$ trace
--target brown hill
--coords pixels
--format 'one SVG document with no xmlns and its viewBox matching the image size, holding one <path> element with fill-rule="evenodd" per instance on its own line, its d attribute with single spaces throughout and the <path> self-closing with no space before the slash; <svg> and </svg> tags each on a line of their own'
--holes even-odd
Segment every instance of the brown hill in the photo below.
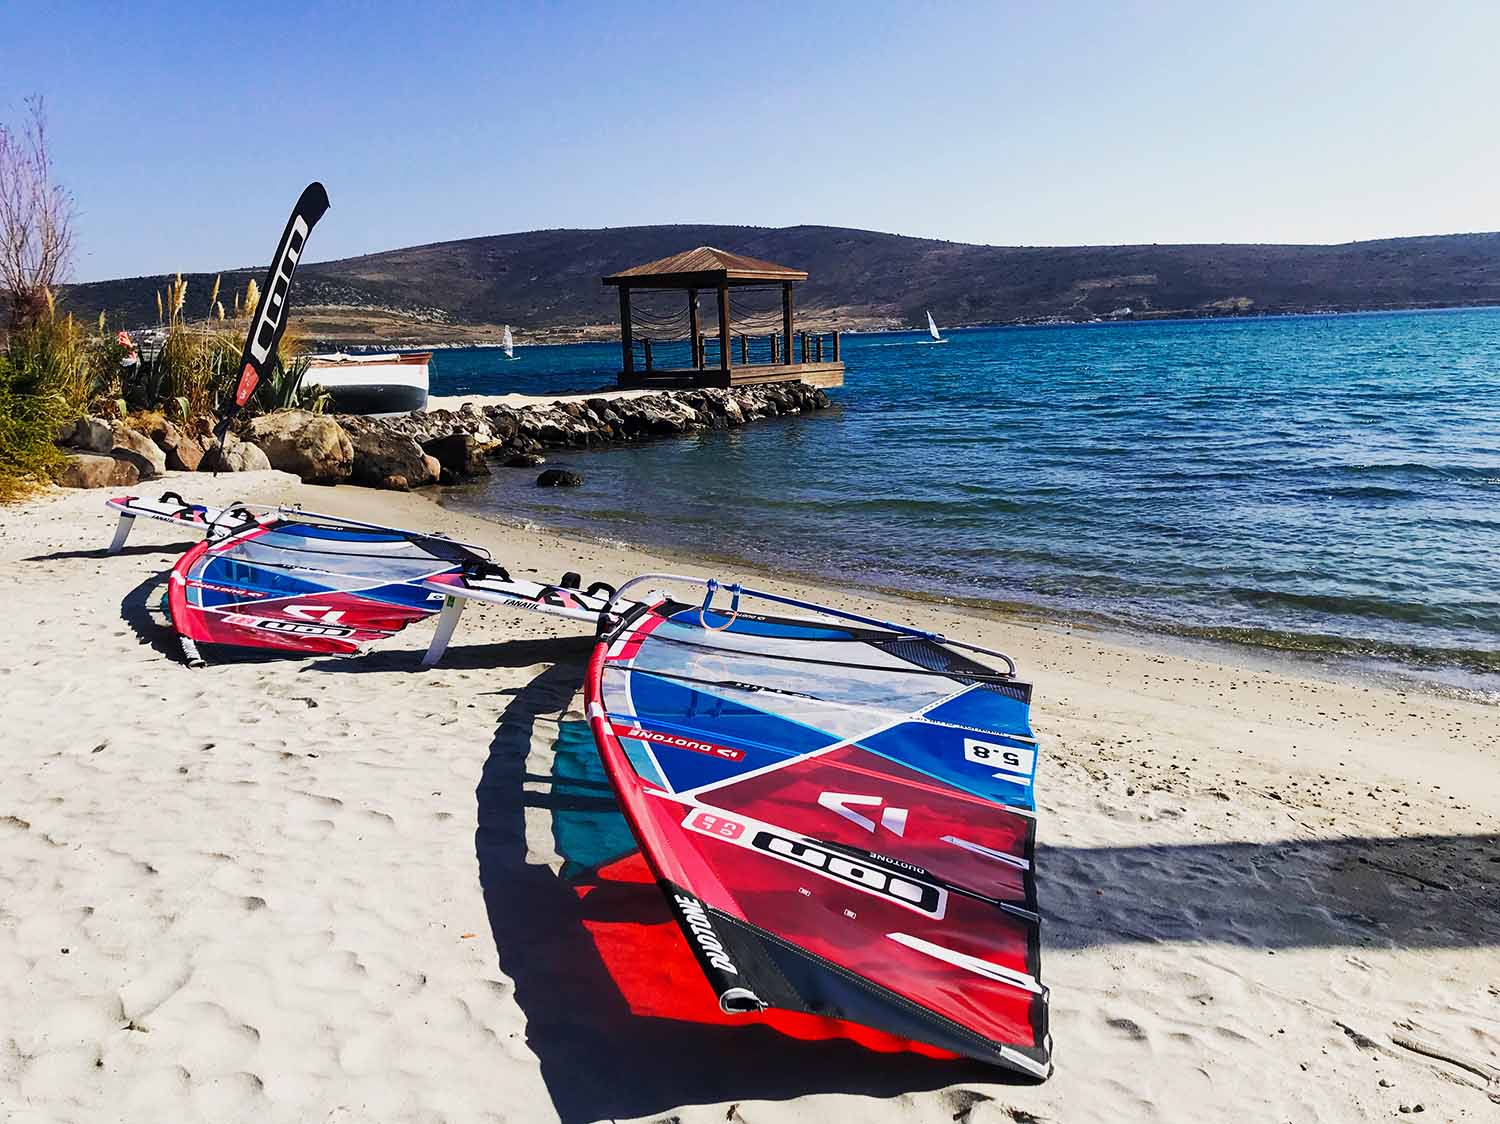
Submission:
<svg viewBox="0 0 1500 1124">
<path fill-rule="evenodd" d="M 1500 233 L 1403 238 L 1325 246 L 1267 245 L 1149 245 L 1093 247 L 1002 247 L 964 244 L 841 228 L 673 225 L 590 230 L 547 230 L 422 245 L 301 267 L 293 303 L 305 331 L 318 338 L 351 342 L 431 341 L 489 338 L 505 322 L 531 338 L 607 331 L 615 316 L 615 294 L 599 284 L 603 275 L 704 243 L 810 271 L 798 304 L 821 320 L 850 327 L 915 326 L 929 307 L 943 324 L 1003 323 L 1048 318 L 1091 319 L 1129 308 L 1133 317 L 1364 309 L 1500 303 Z M 153 323 L 158 276 L 74 285 L 64 294 L 71 309 L 91 315 L 103 308 L 131 323 Z M 188 309 L 206 299 L 212 276 L 190 276 Z M 225 288 L 240 287 L 260 270 L 225 271 Z"/>
</svg>

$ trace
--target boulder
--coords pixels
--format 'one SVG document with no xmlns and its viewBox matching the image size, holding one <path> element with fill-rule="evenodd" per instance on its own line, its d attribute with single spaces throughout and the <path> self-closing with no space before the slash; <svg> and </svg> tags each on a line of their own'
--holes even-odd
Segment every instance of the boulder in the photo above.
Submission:
<svg viewBox="0 0 1500 1124">
<path fill-rule="evenodd" d="M 110 451 L 111 456 L 128 461 L 136 466 L 141 480 L 162 476 L 166 470 L 166 455 L 158 445 L 147 436 L 122 424 L 117 424 L 113 430 L 113 446 Z"/>
<path fill-rule="evenodd" d="M 195 436 L 184 432 L 179 432 L 178 440 L 166 453 L 167 468 L 177 471 L 198 471 L 205 454 L 204 444 Z"/>
<path fill-rule="evenodd" d="M 336 483 L 349 479 L 353 471 L 354 447 L 350 437 L 334 419 L 298 410 L 288 410 L 256 417 L 250 424 L 251 435 L 263 451 L 272 467 L 294 473 L 307 483 Z"/>
<path fill-rule="evenodd" d="M 408 491 L 409 489 L 407 478 L 398 474 L 395 474 L 384 477 L 378 486 L 387 490 Z"/>
<path fill-rule="evenodd" d="M 137 483 L 140 478 L 137 467 L 131 461 L 90 452 L 70 452 L 54 477 L 60 486 L 74 488 L 98 488 L 128 486 Z"/>
<path fill-rule="evenodd" d="M 352 482 L 382 488 L 387 477 L 402 476 L 408 487 L 422 486 L 436 481 L 437 473 L 431 471 L 424 453 L 416 441 L 368 419 L 354 416 L 342 416 L 339 420 L 348 435 L 353 447 Z"/>
<path fill-rule="evenodd" d="M 159 421 L 148 431 L 148 435 L 167 456 L 171 451 L 182 438 L 182 432 L 175 424 L 163 417 L 159 417 Z"/>
<path fill-rule="evenodd" d="M 224 447 L 211 449 L 202 460 L 200 471 L 262 471 L 271 469 L 270 462 L 263 451 L 255 444 L 242 440 L 232 434 L 226 434 Z"/>
<path fill-rule="evenodd" d="M 523 468 L 536 467 L 545 463 L 546 458 L 539 453 L 529 452 L 516 452 L 503 462 L 505 467 L 514 468 Z"/>
<path fill-rule="evenodd" d="M 442 473 L 442 466 L 437 458 L 429 454 L 424 454 L 423 457 L 424 464 L 428 472 L 429 482 L 440 480 Z"/>
<path fill-rule="evenodd" d="M 422 443 L 422 447 L 427 454 L 436 458 L 440 465 L 443 482 L 490 474 L 490 468 L 477 441 L 471 434 L 464 432 L 454 432 Z"/>
<path fill-rule="evenodd" d="M 59 439 L 59 444 L 90 452 L 108 455 L 114 446 L 113 428 L 109 422 L 99 418 L 84 417 L 77 420 L 65 428 Z"/>
<path fill-rule="evenodd" d="M 132 429 L 151 438 L 165 454 L 176 428 L 160 410 L 152 410 L 133 415 L 129 420 L 129 424 Z"/>
<path fill-rule="evenodd" d="M 189 421 L 180 426 L 168 420 L 159 413 L 142 415 L 134 427 L 140 432 L 146 432 L 164 453 L 166 468 L 176 471 L 196 471 L 202 461 L 206 445 L 196 434 L 196 426 Z"/>
<path fill-rule="evenodd" d="M 546 470 L 537 477 L 536 484 L 540 487 L 577 487 L 584 485 L 584 478 L 579 474 L 570 470 L 554 468 Z"/>
</svg>

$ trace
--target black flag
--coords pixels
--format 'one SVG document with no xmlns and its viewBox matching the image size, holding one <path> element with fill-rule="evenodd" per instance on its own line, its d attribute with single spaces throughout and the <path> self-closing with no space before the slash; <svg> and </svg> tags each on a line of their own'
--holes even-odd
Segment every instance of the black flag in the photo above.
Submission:
<svg viewBox="0 0 1500 1124">
<path fill-rule="evenodd" d="M 222 463 L 223 443 L 233 418 L 249 400 L 260 380 L 268 375 L 286 324 L 288 297 L 293 274 L 311 230 L 331 205 L 322 183 L 313 182 L 304 189 L 288 221 L 263 284 L 260 302 L 252 318 L 240 364 L 240 373 L 233 401 L 225 410 L 215 431 Z"/>
</svg>

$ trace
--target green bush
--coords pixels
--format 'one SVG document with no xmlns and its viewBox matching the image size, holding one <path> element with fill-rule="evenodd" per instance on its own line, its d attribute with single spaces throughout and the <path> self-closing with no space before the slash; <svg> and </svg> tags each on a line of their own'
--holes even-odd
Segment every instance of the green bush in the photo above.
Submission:
<svg viewBox="0 0 1500 1124">
<path fill-rule="evenodd" d="M 12 331 L 0 351 L 0 502 L 9 502 L 24 497 L 46 481 L 48 471 L 63 459 L 54 442 L 61 428 L 81 414 L 90 390 L 90 358 L 88 345 L 71 317 L 59 319 L 49 315 L 26 327 Z"/>
<path fill-rule="evenodd" d="M 51 301 L 34 321 L 0 337 L 0 503 L 23 498 L 44 483 L 63 457 L 54 440 L 68 423 L 87 414 L 120 417 L 155 411 L 179 422 L 216 415 L 232 397 L 238 380 L 244 324 L 221 320 L 188 325 L 180 317 L 182 287 L 168 291 L 175 312 L 164 328 L 160 347 L 151 360 L 120 366 L 137 346 L 124 332 L 112 332 L 101 314 L 96 331 L 86 334 L 71 316 L 57 316 Z M 248 415 L 295 407 L 322 412 L 329 398 L 319 387 L 301 385 L 308 363 L 294 331 L 283 340 L 269 377 L 261 382 L 247 407 Z"/>
</svg>

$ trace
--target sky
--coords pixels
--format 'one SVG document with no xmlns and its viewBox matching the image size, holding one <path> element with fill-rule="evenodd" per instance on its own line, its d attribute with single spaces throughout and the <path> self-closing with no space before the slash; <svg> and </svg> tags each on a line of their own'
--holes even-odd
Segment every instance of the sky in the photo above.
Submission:
<svg viewBox="0 0 1500 1124">
<path fill-rule="evenodd" d="M 334 205 L 309 242 L 308 260 L 326 260 L 419 243 L 544 228 L 702 222 L 773 226 L 825 224 L 1000 245 L 1232 242 L 1325 243 L 1394 236 L 1499 229 L 1500 146 L 1494 140 L 1500 5 L 1487 3 L 1042 4 L 837 2 L 398 3 L 106 4 L 0 0 L 0 121 L 20 123 L 26 95 L 46 98 L 56 173 L 77 204 L 75 281 L 264 264 L 302 186 L 321 179 Z"/>
</svg>

